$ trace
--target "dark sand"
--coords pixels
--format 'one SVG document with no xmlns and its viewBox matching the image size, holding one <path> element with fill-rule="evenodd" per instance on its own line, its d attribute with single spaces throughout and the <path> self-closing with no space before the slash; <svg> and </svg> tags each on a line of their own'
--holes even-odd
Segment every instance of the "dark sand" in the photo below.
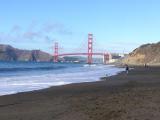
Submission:
<svg viewBox="0 0 160 120">
<path fill-rule="evenodd" d="M 56 87 L 53 87 L 48 89 L 26 93 L 22 93 L 14 95 L 4 96 L 0 97 L 0 120 L 160 120 L 160 68 L 136 68 L 127 75 L 124 72 L 116 76 L 110 77 L 102 81 L 89 83 L 74 84 Z"/>
</svg>

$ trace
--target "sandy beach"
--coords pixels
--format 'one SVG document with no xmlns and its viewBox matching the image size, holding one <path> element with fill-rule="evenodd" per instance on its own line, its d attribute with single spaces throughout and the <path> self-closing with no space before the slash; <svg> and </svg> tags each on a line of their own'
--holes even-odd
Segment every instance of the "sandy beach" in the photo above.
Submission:
<svg viewBox="0 0 160 120">
<path fill-rule="evenodd" d="M 32 92 L 15 94 L 16 95 L 0 96 L 0 120 L 159 120 L 160 116 L 160 73 L 160 67 L 151 67 L 147 68 L 141 67 L 137 67 L 130 71 L 127 76 L 124 71 L 118 75 L 107 78 L 103 78 L 102 81 L 87 83 L 72 84 L 68 85 L 54 87 L 47 89 Z"/>
</svg>

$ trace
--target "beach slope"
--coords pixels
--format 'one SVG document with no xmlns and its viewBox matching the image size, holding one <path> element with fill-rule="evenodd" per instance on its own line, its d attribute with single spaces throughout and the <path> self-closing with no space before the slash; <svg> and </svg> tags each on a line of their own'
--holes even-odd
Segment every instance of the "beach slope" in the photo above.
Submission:
<svg viewBox="0 0 160 120">
<path fill-rule="evenodd" d="M 0 120 L 159 120 L 160 116 L 160 73 L 160 68 L 156 67 L 150 68 L 137 67 L 129 72 L 127 76 L 124 71 L 118 75 L 107 78 L 103 78 L 102 81 L 87 83 L 72 84 L 68 85 L 54 87 L 47 89 L 31 92 L 5 96 L 0 96 Z"/>
</svg>

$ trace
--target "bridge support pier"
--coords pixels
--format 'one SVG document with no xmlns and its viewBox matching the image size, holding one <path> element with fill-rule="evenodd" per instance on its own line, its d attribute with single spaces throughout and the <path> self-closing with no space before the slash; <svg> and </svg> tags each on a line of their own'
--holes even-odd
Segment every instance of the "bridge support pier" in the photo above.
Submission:
<svg viewBox="0 0 160 120">
<path fill-rule="evenodd" d="M 107 53 L 104 53 L 103 60 L 103 61 L 104 64 L 108 64 L 110 59 L 111 59 L 111 55 Z"/>
</svg>

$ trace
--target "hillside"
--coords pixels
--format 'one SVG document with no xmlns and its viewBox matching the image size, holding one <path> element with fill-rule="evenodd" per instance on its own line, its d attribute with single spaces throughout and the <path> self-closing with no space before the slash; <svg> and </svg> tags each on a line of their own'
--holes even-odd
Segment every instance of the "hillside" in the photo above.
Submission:
<svg viewBox="0 0 160 120">
<path fill-rule="evenodd" d="M 13 47 L 9 45 L 2 45 L 1 43 L 0 48 L 0 61 L 39 61 L 37 62 L 42 61 L 51 61 L 53 59 L 51 55 L 42 51 L 38 50 L 21 50 Z"/>
<path fill-rule="evenodd" d="M 139 65 L 147 63 L 147 64 L 156 65 L 160 65 L 160 41 L 159 43 L 153 44 L 147 44 L 143 45 L 136 49 L 127 56 L 123 61 L 123 63 L 130 64 Z"/>
</svg>

